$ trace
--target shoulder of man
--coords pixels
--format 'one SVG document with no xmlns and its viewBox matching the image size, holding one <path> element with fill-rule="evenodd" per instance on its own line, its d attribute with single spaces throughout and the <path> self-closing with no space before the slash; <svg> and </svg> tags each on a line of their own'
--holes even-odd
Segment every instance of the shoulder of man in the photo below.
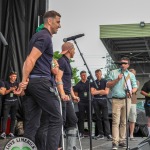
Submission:
<svg viewBox="0 0 150 150">
<path fill-rule="evenodd" d="M 4 81 L 0 80 L 0 85 L 1 87 L 5 87 L 5 85 Z"/>
</svg>

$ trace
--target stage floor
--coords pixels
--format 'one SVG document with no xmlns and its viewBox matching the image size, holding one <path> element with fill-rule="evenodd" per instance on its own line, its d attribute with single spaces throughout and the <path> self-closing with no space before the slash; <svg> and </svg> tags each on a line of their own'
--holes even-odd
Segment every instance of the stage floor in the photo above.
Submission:
<svg viewBox="0 0 150 150">
<path fill-rule="evenodd" d="M 93 138 L 92 143 L 92 149 L 95 150 L 111 150 L 112 144 L 112 142 L 111 141 L 107 141 L 106 137 L 104 140 L 94 140 Z M 90 140 L 87 136 L 86 138 L 81 139 L 82 147 L 83 150 L 90 150 Z M 140 137 L 136 137 L 137 141 L 130 141 L 129 139 L 129 147 L 132 148 L 136 147 L 139 143 L 145 139 L 146 139 L 146 137 L 144 138 Z M 6 138 L 8 139 L 0 139 L 0 150 L 3 150 L 4 146 L 10 139 L 11 138 Z M 80 149 L 79 145 L 79 141 L 77 139 L 77 146 L 78 150 Z M 123 148 L 118 148 L 118 150 L 120 150 Z"/>
</svg>

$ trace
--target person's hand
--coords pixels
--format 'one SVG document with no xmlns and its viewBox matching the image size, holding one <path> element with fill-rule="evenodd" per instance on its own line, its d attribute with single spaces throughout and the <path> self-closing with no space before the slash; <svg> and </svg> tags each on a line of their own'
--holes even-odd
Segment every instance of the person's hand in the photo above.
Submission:
<svg viewBox="0 0 150 150">
<path fill-rule="evenodd" d="M 18 96 L 22 96 L 26 94 L 25 93 L 23 89 L 19 88 L 17 90 L 13 91 L 14 94 Z"/>
<path fill-rule="evenodd" d="M 27 87 L 29 80 L 28 78 L 26 81 L 22 81 L 19 85 L 19 89 L 25 90 Z"/>
<path fill-rule="evenodd" d="M 71 97 L 73 98 L 74 102 L 77 102 L 77 104 L 80 100 L 80 98 L 76 96 Z"/>
<path fill-rule="evenodd" d="M 11 88 L 8 90 L 13 91 L 17 88 L 13 87 L 9 87 Z"/>
<path fill-rule="evenodd" d="M 64 94 L 65 95 L 61 95 L 61 99 L 64 101 L 69 101 L 70 100 L 69 96 Z"/>
<path fill-rule="evenodd" d="M 26 81 L 21 81 L 23 82 L 19 83 L 19 85 L 18 89 L 16 89 L 12 92 L 15 92 L 13 93 L 19 96 L 20 95 L 24 95 L 24 91 L 27 87 L 29 80 L 28 78 Z"/>
<path fill-rule="evenodd" d="M 131 91 L 127 93 L 127 98 L 131 98 L 132 96 L 132 92 Z"/>
<path fill-rule="evenodd" d="M 122 79 L 123 75 L 124 74 L 119 74 L 118 76 L 118 80 Z"/>
</svg>

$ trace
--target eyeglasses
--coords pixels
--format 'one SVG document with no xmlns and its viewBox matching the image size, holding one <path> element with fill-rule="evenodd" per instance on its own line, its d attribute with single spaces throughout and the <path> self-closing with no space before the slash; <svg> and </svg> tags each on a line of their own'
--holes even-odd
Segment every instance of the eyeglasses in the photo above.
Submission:
<svg viewBox="0 0 150 150">
<path fill-rule="evenodd" d="M 125 64 L 123 65 L 125 65 L 129 64 L 126 62 L 121 62 L 121 65 Z"/>
</svg>

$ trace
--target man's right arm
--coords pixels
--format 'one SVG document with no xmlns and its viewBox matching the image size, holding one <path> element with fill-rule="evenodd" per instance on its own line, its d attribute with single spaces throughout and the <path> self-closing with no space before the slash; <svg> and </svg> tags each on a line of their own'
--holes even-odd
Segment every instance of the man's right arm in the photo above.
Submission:
<svg viewBox="0 0 150 150">
<path fill-rule="evenodd" d="M 141 93 L 143 96 L 150 97 L 150 94 L 144 91 L 141 91 Z"/>
<path fill-rule="evenodd" d="M 119 79 L 117 77 L 117 79 L 110 81 L 108 81 L 106 85 L 108 88 L 112 88 L 114 86 L 118 83 Z"/>
<path fill-rule="evenodd" d="M 8 94 L 16 89 L 17 88 L 11 87 L 9 89 L 5 91 L 5 94 Z"/>
<path fill-rule="evenodd" d="M 121 74 L 119 74 L 117 79 L 110 81 L 107 82 L 106 86 L 109 88 L 111 88 L 115 86 L 120 80 L 121 78 L 122 80 L 123 75 Z"/>
</svg>

